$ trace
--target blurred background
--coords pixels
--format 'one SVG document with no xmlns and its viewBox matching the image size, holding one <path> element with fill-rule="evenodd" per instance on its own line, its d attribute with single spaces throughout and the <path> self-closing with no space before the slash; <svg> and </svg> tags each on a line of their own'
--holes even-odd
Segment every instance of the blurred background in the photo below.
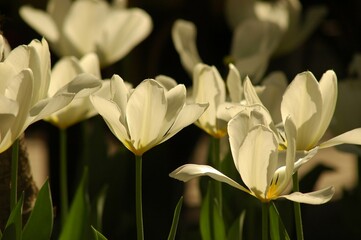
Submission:
<svg viewBox="0 0 361 240">
<path fill-rule="evenodd" d="M 125 80 L 135 85 L 147 78 L 153 78 L 160 74 L 167 75 L 188 86 L 192 85 L 192 80 L 181 65 L 179 56 L 174 47 L 171 36 L 171 29 L 175 20 L 181 18 L 194 22 L 198 29 L 197 44 L 200 55 L 205 63 L 216 66 L 222 75 L 226 76 L 228 69 L 223 58 L 229 54 L 232 32 L 225 21 L 224 0 L 128 0 L 128 7 L 140 7 L 149 13 L 153 20 L 153 30 L 149 37 L 131 51 L 126 57 L 102 71 L 103 78 L 108 78 L 117 73 Z M 104 208 L 102 233 L 110 239 L 135 239 L 134 190 L 134 157 L 111 134 L 100 116 L 69 128 L 69 154 L 68 158 L 70 197 L 72 197 L 81 175 L 84 164 L 89 166 L 90 175 L 89 189 L 90 199 L 103 189 L 107 191 Z M 312 206 L 302 205 L 305 239 L 359 239 L 361 235 L 361 192 L 359 176 L 358 155 L 351 150 L 343 151 L 332 149 L 322 153 L 302 172 L 301 191 L 307 191 L 332 184 L 338 188 L 334 201 L 321 206 Z M 316 5 L 322 4 L 328 8 L 328 14 L 313 34 L 298 48 L 284 56 L 271 59 L 267 72 L 282 70 L 290 81 L 299 73 L 306 70 L 312 71 L 318 80 L 327 69 L 334 69 L 340 81 L 349 77 L 348 67 L 355 54 L 361 52 L 361 1 L 355 0 L 300 0 L 304 10 Z M 206 152 L 207 142 L 201 130 L 193 125 L 186 128 L 169 140 L 146 153 L 143 158 L 143 200 L 145 235 L 147 239 L 166 239 L 169 230 L 175 206 L 180 196 L 184 194 L 184 184 L 168 177 L 169 173 L 179 166 L 192 160 L 201 153 L 195 152 L 196 146 L 204 146 Z M 59 203 L 57 176 L 58 172 L 58 129 L 48 123 L 41 121 L 30 126 L 25 136 L 34 179 L 39 187 L 48 175 L 51 185 L 54 207 Z M 28 3 L 35 7 L 45 9 L 47 1 L 43 0 L 12 1 L 0 0 L 0 29 L 12 48 L 22 44 L 28 44 L 33 38 L 42 38 L 20 18 L 18 12 L 19 7 Z M 196 199 L 186 199 L 182 212 L 178 233 L 178 239 L 199 239 L 198 223 L 199 201 L 197 193 L 188 195 Z M 285 219 L 292 217 L 291 205 L 281 201 L 280 212 Z M 257 228 L 246 227 L 246 240 L 258 235 Z M 240 201 L 248 197 L 237 193 L 233 201 Z M 361 111 L 361 102 L 358 102 L 354 111 Z M 82 137 L 83 131 L 89 134 L 85 141 Z M 248 224 L 254 223 L 260 225 L 256 220 L 249 219 Z M 51 61 L 56 62 L 58 58 L 53 53 Z M 225 191 L 235 190 L 224 186 Z M 292 237 L 293 231 L 292 227 L 288 226 Z"/>
</svg>

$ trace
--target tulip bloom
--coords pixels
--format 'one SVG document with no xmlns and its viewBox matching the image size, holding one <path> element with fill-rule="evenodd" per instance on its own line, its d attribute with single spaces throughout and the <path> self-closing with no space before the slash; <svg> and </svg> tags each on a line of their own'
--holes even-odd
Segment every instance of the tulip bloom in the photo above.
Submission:
<svg viewBox="0 0 361 240">
<path fill-rule="evenodd" d="M 137 156 L 141 156 L 148 150 L 170 138 L 182 129 L 196 121 L 205 110 L 209 104 L 186 104 L 186 90 L 184 85 L 174 85 L 169 89 L 155 80 L 151 79 L 144 80 L 134 89 L 129 90 L 122 79 L 115 74 L 110 81 L 111 99 L 106 99 L 95 94 L 91 96 L 91 100 L 95 108 L 103 118 L 114 135 L 131 151 Z"/>
<path fill-rule="evenodd" d="M 121 59 L 131 50 L 145 38 L 148 36 L 152 28 L 152 21 L 149 15 L 144 11 L 138 8 L 125 8 L 120 6 L 121 4 L 110 5 L 104 0 L 95 1 L 81 0 L 74 1 L 68 0 L 49 0 L 46 11 L 39 10 L 29 6 L 24 6 L 20 8 L 20 16 L 33 28 L 47 39 L 50 43 L 54 51 L 60 56 L 73 56 L 80 58 L 84 55 L 91 52 L 95 52 L 98 56 L 100 60 L 101 66 L 107 66 Z"/>
<path fill-rule="evenodd" d="M 199 176 L 208 176 L 214 179 L 228 184 L 234 187 L 250 194 L 263 202 L 268 202 L 280 198 L 284 198 L 298 202 L 312 204 L 321 204 L 327 202 L 332 198 L 334 191 L 333 187 L 326 188 L 321 190 L 309 193 L 304 193 L 296 192 L 289 194 L 284 193 L 288 185 L 292 180 L 292 174 L 301 164 L 295 165 L 296 149 L 296 128 L 290 116 L 285 120 L 285 136 L 288 143 L 287 151 L 279 150 L 280 141 L 269 119 L 266 111 L 255 109 L 242 111 L 231 120 L 228 125 L 228 130 L 231 150 L 235 166 L 239 173 L 246 187 L 241 185 L 212 167 L 205 165 L 187 164 L 180 167 L 171 173 L 170 176 L 179 180 L 186 181 Z M 303 159 L 299 159 L 298 162 L 306 162 L 306 159 L 313 156 L 317 150 L 314 150 L 305 155 Z"/>
<path fill-rule="evenodd" d="M 14 141 L 23 133 L 28 126 L 34 122 L 42 119 L 59 110 L 71 102 L 78 93 L 83 93 L 89 86 L 94 88 L 94 78 L 88 75 L 79 75 L 75 80 L 64 86 L 54 93 L 52 97 L 48 97 L 48 92 L 50 81 L 50 55 L 47 42 L 43 39 L 42 41 L 34 40 L 28 45 L 21 45 L 11 51 L 4 61 L 0 63 L 0 74 L 2 80 L 0 84 L 0 94 L 1 98 L 5 97 L 9 103 L 16 107 L 6 116 L 6 124 L 2 125 L 0 136 L 1 136 L 0 151 L 1 153 L 11 146 Z M 5 107 L 2 113 L 6 113 Z"/>
<path fill-rule="evenodd" d="M 296 126 L 297 131 L 296 146 L 297 150 L 309 150 L 317 146 L 320 148 L 324 148 L 342 144 L 356 144 L 361 145 L 361 127 L 344 133 L 324 142 L 320 142 L 321 139 L 329 126 L 333 116 L 337 100 L 337 78 L 335 73 L 331 70 L 324 73 L 320 81 L 318 82 L 311 72 L 305 72 L 298 74 L 285 91 L 281 105 L 281 112 L 283 120 L 288 116 L 291 116 Z"/>
<path fill-rule="evenodd" d="M 98 58 L 94 53 L 89 53 L 79 60 L 74 57 L 65 57 L 59 60 L 52 69 L 51 77 L 51 81 L 49 86 L 48 95 L 52 96 L 62 87 L 69 83 L 79 75 L 85 73 L 92 74 L 94 78 L 99 79 L 101 78 L 100 73 L 100 68 Z M 109 81 L 94 80 L 93 87 L 90 86 L 81 93 L 83 94 L 78 94 L 76 99 L 73 100 L 70 104 L 46 118 L 45 120 L 62 129 L 65 129 L 79 122 L 89 118 L 95 116 L 97 113 L 90 101 L 89 95 L 101 87 L 103 81 L 103 88 L 109 88 Z M 106 91 L 105 89 L 101 91 Z"/>
</svg>

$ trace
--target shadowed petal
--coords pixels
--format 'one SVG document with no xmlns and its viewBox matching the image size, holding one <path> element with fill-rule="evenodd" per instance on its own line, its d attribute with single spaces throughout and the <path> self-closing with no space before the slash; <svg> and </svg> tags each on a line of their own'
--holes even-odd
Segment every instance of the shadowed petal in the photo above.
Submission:
<svg viewBox="0 0 361 240">
<path fill-rule="evenodd" d="M 195 25 L 191 22 L 183 20 L 177 20 L 174 24 L 172 28 L 172 36 L 173 42 L 177 51 L 180 56 L 181 62 L 183 66 L 191 76 L 193 72 L 193 69 L 197 64 L 202 62 L 197 49 L 196 44 L 196 38 L 197 30 Z"/>
</svg>

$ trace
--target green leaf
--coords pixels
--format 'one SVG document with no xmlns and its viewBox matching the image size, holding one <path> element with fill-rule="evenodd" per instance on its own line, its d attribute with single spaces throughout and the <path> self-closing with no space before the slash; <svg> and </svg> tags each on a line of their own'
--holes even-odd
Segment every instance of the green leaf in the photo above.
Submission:
<svg viewBox="0 0 361 240">
<path fill-rule="evenodd" d="M 91 227 L 93 231 L 94 240 L 107 240 L 107 238 L 98 231 L 92 226 Z"/>
<path fill-rule="evenodd" d="M 227 239 L 230 240 L 242 240 L 243 238 L 243 229 L 245 220 L 246 212 L 247 211 L 243 210 L 239 217 L 234 221 L 229 230 Z"/>
<path fill-rule="evenodd" d="M 219 206 L 215 198 L 214 189 L 214 183 L 215 183 L 212 179 L 208 184 L 207 192 L 202 204 L 200 216 L 200 227 L 202 238 L 203 239 L 211 240 L 216 239 L 226 239 L 225 228 L 222 216 L 220 211 Z"/>
<path fill-rule="evenodd" d="M 16 236 L 16 227 L 14 223 L 12 223 L 8 225 L 4 231 L 3 235 L 2 236 L 1 240 L 12 240 L 17 239 Z"/>
<path fill-rule="evenodd" d="M 19 240 L 21 239 L 22 227 L 22 210 L 24 198 L 24 193 L 22 193 L 21 197 L 14 208 L 11 212 L 4 230 L 3 237 L 2 239 L 7 240 L 5 239 L 14 240 Z"/>
<path fill-rule="evenodd" d="M 290 240 L 290 238 L 284 225 L 277 209 L 273 202 L 272 201 L 269 208 L 269 212 L 270 230 L 270 235 L 272 240 L 276 240 L 283 239 Z"/>
<path fill-rule="evenodd" d="M 86 239 L 87 232 L 90 228 L 89 217 L 90 219 L 90 210 L 89 212 L 90 206 L 89 201 L 87 193 L 88 177 L 88 171 L 85 167 L 81 181 L 78 187 L 69 212 L 65 225 L 61 231 L 60 240 L 66 240 L 70 239 L 75 240 L 81 240 Z"/>
<path fill-rule="evenodd" d="M 179 200 L 177 204 L 175 209 L 172 223 L 170 232 L 168 238 L 168 240 L 174 240 L 176 235 L 179 219 L 180 214 L 183 202 L 183 195 Z"/>
<path fill-rule="evenodd" d="M 23 230 L 22 234 L 22 240 L 30 240 L 35 239 L 40 240 L 44 239 L 45 240 L 50 239 L 52 231 L 53 225 L 53 207 L 50 189 L 49 183 L 50 182 L 46 181 L 40 190 L 37 197 L 34 207 L 28 220 Z"/>
</svg>

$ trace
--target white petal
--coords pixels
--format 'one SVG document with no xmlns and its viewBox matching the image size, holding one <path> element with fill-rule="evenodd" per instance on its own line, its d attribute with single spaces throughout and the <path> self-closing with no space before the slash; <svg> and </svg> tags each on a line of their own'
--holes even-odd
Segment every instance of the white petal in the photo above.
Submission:
<svg viewBox="0 0 361 240">
<path fill-rule="evenodd" d="M 225 175 L 212 167 L 207 165 L 187 164 L 184 165 L 178 168 L 169 174 L 170 177 L 186 182 L 194 178 L 202 176 L 208 176 L 218 181 L 226 183 L 236 188 L 246 192 L 250 193 L 248 189 L 245 188 L 239 184 L 235 181 Z"/>
<path fill-rule="evenodd" d="M 94 107 L 103 118 L 107 124 L 109 128 L 114 135 L 116 137 L 127 147 L 129 148 L 129 144 L 130 140 L 127 130 L 124 125 L 120 120 L 121 116 L 125 113 L 122 113 L 117 105 L 112 101 L 98 96 L 92 95 L 91 97 L 90 95 L 91 103 L 92 101 Z"/>
<path fill-rule="evenodd" d="M 320 148 L 325 148 L 334 146 L 342 144 L 354 144 L 361 145 L 361 128 L 357 128 L 344 133 L 335 137 L 324 142 L 319 145 Z"/>
<path fill-rule="evenodd" d="M 277 71 L 278 72 L 273 72 L 268 75 L 263 79 L 262 84 L 265 88 L 261 93 L 257 93 L 260 99 L 263 104 L 269 111 L 275 124 L 281 123 L 282 121 L 281 113 L 280 108 L 282 100 L 282 96 L 288 85 L 288 81 L 285 74 L 283 72 Z"/>
<path fill-rule="evenodd" d="M 53 68 L 51 72 L 51 80 L 48 91 L 48 96 L 54 96 L 59 89 L 60 89 L 73 80 L 74 77 L 83 72 L 83 71 L 77 59 L 73 57 L 64 57 L 57 61 Z"/>
<path fill-rule="evenodd" d="M 285 198 L 292 201 L 309 204 L 313 204 L 316 205 L 325 203 L 332 199 L 333 195 L 335 191 L 334 187 L 330 186 L 332 187 L 324 188 L 324 189 L 308 193 L 305 193 L 295 192 L 288 195 L 284 195 L 279 198 Z"/>
<path fill-rule="evenodd" d="M 99 54 L 102 65 L 109 65 L 121 59 L 133 49 L 137 45 L 149 35 L 152 29 L 152 20 L 148 13 L 141 9 L 137 8 L 132 8 L 130 9 L 114 9 L 109 12 L 100 32 L 98 33 L 100 38 L 97 39 L 96 45 L 97 51 Z"/>
<path fill-rule="evenodd" d="M 269 58 L 277 46 L 280 40 L 281 32 L 278 26 L 270 22 L 262 21 L 254 19 L 248 19 L 238 25 L 234 32 L 231 46 L 230 55 L 234 58 L 236 67 L 240 71 L 241 75 L 248 75 L 254 83 L 258 83 L 263 75 L 268 65 Z"/>
<path fill-rule="evenodd" d="M 237 69 L 233 64 L 229 64 L 229 73 L 228 73 L 226 82 L 230 97 L 232 102 L 241 102 L 243 99 L 243 88 L 242 84 L 241 77 Z"/>
<path fill-rule="evenodd" d="M 320 89 L 317 81 L 311 72 L 305 72 L 298 74 L 288 87 L 283 96 L 281 107 L 282 118 L 285 119 L 290 115 L 295 124 L 297 129 L 297 150 L 308 150 L 314 147 L 322 136 L 318 133 L 319 125 L 322 124 L 320 120 L 322 112 L 322 99 Z"/>
<path fill-rule="evenodd" d="M 186 127 L 194 123 L 204 112 L 208 106 L 208 104 L 186 104 L 181 110 L 178 114 L 178 115 L 174 123 L 167 133 L 164 137 L 162 141 L 163 142 L 173 136 L 185 127 Z"/>
<path fill-rule="evenodd" d="M 92 74 L 96 77 L 100 79 L 101 77 L 100 69 L 100 65 L 98 57 L 95 53 L 89 53 L 82 57 L 81 61 L 80 59 L 80 64 L 84 72 L 86 72 Z"/>
<path fill-rule="evenodd" d="M 199 103 L 209 103 L 209 106 L 202 116 L 198 119 L 199 126 L 204 129 L 207 133 L 212 134 L 216 134 L 220 130 L 226 130 L 224 129 L 218 129 L 217 122 L 217 111 L 218 107 L 221 103 L 225 102 L 225 84 L 218 71 L 215 67 L 213 67 L 203 64 L 198 64 L 194 70 L 193 85 L 193 98 L 194 102 Z"/>
<path fill-rule="evenodd" d="M 251 129 L 248 133 L 240 147 L 235 163 L 243 181 L 250 190 L 259 198 L 265 198 L 266 193 L 277 167 L 277 154 L 278 143 L 273 132 L 264 126 L 259 125 Z"/>
<path fill-rule="evenodd" d="M 191 76 L 193 72 L 193 69 L 197 64 L 202 62 L 197 49 L 196 44 L 196 38 L 197 30 L 195 25 L 191 22 L 183 20 L 177 20 L 174 24 L 172 28 L 172 37 L 174 45 L 177 51 L 180 56 L 182 65 Z"/>
<path fill-rule="evenodd" d="M 177 82 L 172 78 L 168 76 L 164 75 L 160 75 L 156 76 L 155 80 L 156 80 L 164 86 L 168 91 L 173 88 L 177 85 Z"/>
<path fill-rule="evenodd" d="M 140 150 L 141 149 L 156 145 L 160 131 L 162 133 L 163 121 L 167 111 L 167 101 L 165 95 L 165 89 L 158 83 L 154 80 L 147 79 L 139 84 L 129 98 L 127 106 L 126 114 L 129 132 L 132 140 L 136 149 Z"/>
<path fill-rule="evenodd" d="M 75 1 L 71 6 L 68 13 L 67 17 L 64 22 L 63 30 L 66 38 L 71 42 L 73 46 L 77 51 L 83 55 L 87 53 L 95 51 L 95 44 L 96 38 L 101 33 L 101 29 L 107 16 L 109 13 L 109 7 L 106 1 Z"/>
<path fill-rule="evenodd" d="M 90 74 L 86 73 L 82 73 L 78 75 L 75 78 L 67 84 L 56 92 L 55 95 L 67 93 L 74 94 L 76 98 L 88 97 L 90 94 L 101 88 L 102 82 L 94 76 Z"/>
<path fill-rule="evenodd" d="M 119 76 L 115 74 L 116 75 L 113 75 L 110 81 L 110 94 L 111 98 L 118 106 L 120 110 L 123 114 L 121 116 L 121 120 L 127 127 L 126 120 L 126 111 L 128 100 L 129 90 L 126 85 L 123 79 Z M 99 92 L 96 94 L 99 95 Z"/>
<path fill-rule="evenodd" d="M 19 11 L 19 13 L 23 20 L 33 28 L 41 35 L 42 35 L 51 42 L 56 42 L 59 38 L 59 31 L 57 26 L 52 17 L 46 12 L 42 10 L 36 9 L 30 6 L 22 6 Z"/>
<path fill-rule="evenodd" d="M 319 80 L 319 85 L 322 96 L 323 103 L 322 108 L 322 114 L 319 127 L 318 128 L 318 134 L 322 136 L 323 136 L 327 129 L 332 119 L 335 110 L 337 99 L 338 92 L 336 91 L 338 90 L 337 83 L 337 78 L 335 72 L 331 70 L 328 70 L 328 71 L 324 73 L 320 81 Z"/>
<path fill-rule="evenodd" d="M 258 96 L 256 91 L 251 81 L 247 76 L 244 81 L 244 91 L 245 99 L 248 105 L 257 104 L 261 104 L 262 106 L 262 103 Z"/>
</svg>

